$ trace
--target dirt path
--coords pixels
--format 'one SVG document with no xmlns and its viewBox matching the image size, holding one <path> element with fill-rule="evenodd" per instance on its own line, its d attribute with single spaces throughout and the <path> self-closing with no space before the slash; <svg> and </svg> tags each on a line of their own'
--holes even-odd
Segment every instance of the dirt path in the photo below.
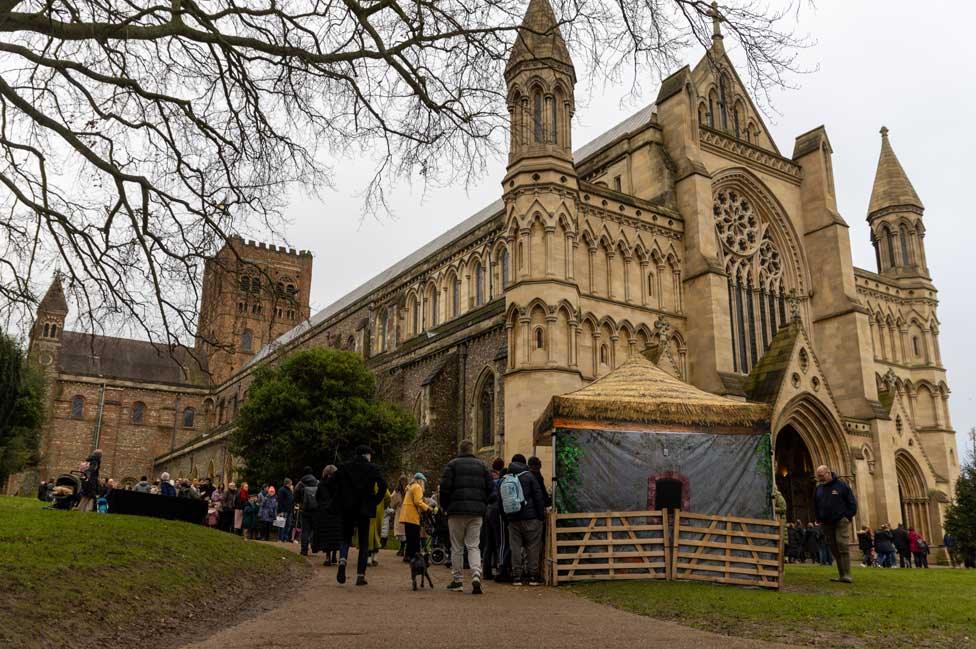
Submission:
<svg viewBox="0 0 976 649">
<path fill-rule="evenodd" d="M 435 589 L 411 592 L 408 568 L 391 552 L 382 552 L 379 567 L 368 569 L 369 586 L 356 588 L 351 581 L 342 587 L 335 582 L 335 569 L 322 567 L 318 558 L 313 558 L 316 574 L 281 605 L 181 649 L 269 649 L 303 647 L 329 647 L 383 649 L 428 649 L 510 645 L 540 649 L 563 647 L 596 647 L 607 649 L 665 648 L 670 649 L 702 648 L 733 649 L 787 647 L 780 645 L 719 635 L 631 614 L 585 600 L 563 589 L 517 587 L 487 582 L 482 596 L 447 592 L 450 574 L 443 567 L 431 567 Z"/>
</svg>

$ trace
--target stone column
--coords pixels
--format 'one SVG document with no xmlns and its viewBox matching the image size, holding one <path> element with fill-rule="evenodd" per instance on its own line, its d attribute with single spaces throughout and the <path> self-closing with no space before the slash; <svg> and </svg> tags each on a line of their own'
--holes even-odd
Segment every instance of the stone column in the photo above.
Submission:
<svg viewBox="0 0 976 649">
<path fill-rule="evenodd" d="M 648 259 L 641 259 L 640 262 L 641 286 L 641 306 L 647 306 L 647 299 L 648 285 L 647 276 L 649 264 Z"/>
<path fill-rule="evenodd" d="M 557 317 L 553 312 L 546 315 L 546 365 L 551 366 L 558 365 L 557 361 L 553 357 L 553 334 Z"/>
<path fill-rule="evenodd" d="M 615 297 L 613 286 L 613 261 L 615 257 L 615 252 L 608 250 L 606 255 L 607 259 L 607 266 L 606 270 L 607 282 L 607 294 L 611 299 Z"/>
<path fill-rule="evenodd" d="M 545 225 L 544 230 L 545 267 L 545 272 L 547 277 L 553 276 L 554 272 L 552 266 L 552 237 L 555 227 L 551 225 Z"/>
<path fill-rule="evenodd" d="M 570 334 L 568 342 L 569 350 L 569 366 L 572 368 L 578 368 L 578 341 L 579 327 L 578 323 L 575 319 L 570 321 Z"/>
</svg>

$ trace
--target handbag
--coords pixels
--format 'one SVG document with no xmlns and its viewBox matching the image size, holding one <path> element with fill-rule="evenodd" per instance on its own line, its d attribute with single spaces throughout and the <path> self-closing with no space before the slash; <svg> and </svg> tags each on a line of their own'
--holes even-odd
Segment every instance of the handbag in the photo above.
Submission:
<svg viewBox="0 0 976 649">
<path fill-rule="evenodd" d="M 273 522 L 273 526 L 277 528 L 284 528 L 286 524 L 286 516 L 283 514 L 278 514 Z"/>
</svg>

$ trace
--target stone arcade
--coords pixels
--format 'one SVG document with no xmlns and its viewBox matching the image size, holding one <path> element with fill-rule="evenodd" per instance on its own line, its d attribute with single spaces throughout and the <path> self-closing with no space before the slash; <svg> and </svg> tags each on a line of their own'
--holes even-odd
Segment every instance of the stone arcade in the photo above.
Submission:
<svg viewBox="0 0 976 649">
<path fill-rule="evenodd" d="M 194 358 L 209 367 L 212 377 L 159 355 L 144 342 L 89 337 L 63 330 L 68 307 L 56 282 L 41 305 L 31 339 L 31 353 L 54 377 L 41 478 L 72 468 L 96 444 L 107 451 L 103 474 L 126 480 L 151 471 L 226 479 L 235 470 L 225 444 L 255 367 L 303 346 L 329 345 L 358 351 L 376 373 L 385 396 L 413 409 L 423 429 L 408 459 L 416 469 L 434 469 L 449 456 L 459 436 L 472 438 L 484 457 L 532 452 L 532 425 L 552 397 L 578 389 L 636 354 L 646 354 L 668 372 L 714 394 L 765 402 L 771 406 L 777 481 L 794 518 L 809 519 L 813 467 L 826 462 L 853 484 L 861 503 L 860 524 L 904 521 L 938 542 L 945 503 L 960 469 L 947 404 L 949 392 L 938 346 L 937 292 L 926 269 L 923 206 L 896 157 L 886 128 L 867 215 L 878 260 L 875 272 L 853 267 L 848 225 L 836 209 L 831 143 L 823 126 L 797 136 L 791 156 L 781 154 L 725 53 L 718 21 L 710 50 L 695 67 L 683 67 L 663 81 L 657 99 L 594 141 L 572 150 L 575 70 L 547 0 L 532 0 L 505 70 L 512 127 L 509 161 L 501 198 L 309 319 L 310 255 L 236 240 L 228 245 L 276 279 L 275 286 L 226 265 L 207 266 L 199 331 L 236 348 L 234 354 L 197 342 Z"/>
</svg>

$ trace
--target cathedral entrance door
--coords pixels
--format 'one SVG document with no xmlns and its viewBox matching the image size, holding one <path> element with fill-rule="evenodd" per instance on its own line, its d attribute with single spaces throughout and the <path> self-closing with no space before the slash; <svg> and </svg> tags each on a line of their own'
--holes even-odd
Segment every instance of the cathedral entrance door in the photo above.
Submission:
<svg viewBox="0 0 976 649">
<path fill-rule="evenodd" d="M 654 510 L 674 509 L 682 509 L 682 484 L 679 480 L 673 479 L 656 479 L 655 490 Z"/>
<path fill-rule="evenodd" d="M 787 502 L 787 520 L 792 521 L 800 520 L 805 524 L 815 520 L 814 501 L 815 482 L 813 462 L 809 451 L 804 441 L 793 427 L 788 425 L 777 433 L 774 458 L 775 458 L 776 486 Z"/>
</svg>

